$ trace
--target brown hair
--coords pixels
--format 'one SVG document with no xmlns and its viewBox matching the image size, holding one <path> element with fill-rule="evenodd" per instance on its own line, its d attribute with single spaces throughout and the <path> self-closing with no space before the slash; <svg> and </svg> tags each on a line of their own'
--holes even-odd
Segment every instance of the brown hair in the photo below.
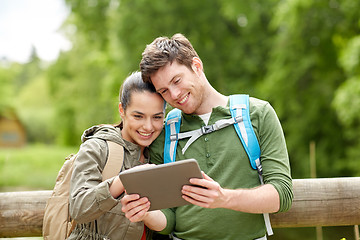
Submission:
<svg viewBox="0 0 360 240">
<path fill-rule="evenodd" d="M 197 53 L 188 39 L 184 35 L 177 33 L 170 38 L 166 37 L 159 37 L 154 40 L 151 44 L 147 45 L 142 55 L 142 59 L 140 63 L 140 67 L 142 75 L 143 81 L 151 83 L 151 78 L 149 77 L 167 64 L 171 63 L 175 60 L 180 64 L 187 66 L 191 70 L 192 61 L 194 57 L 198 57 Z"/>
<path fill-rule="evenodd" d="M 132 73 L 127 77 L 123 83 L 120 88 L 119 95 L 119 100 L 124 110 L 131 104 L 130 99 L 131 101 L 131 95 L 135 92 L 143 92 L 147 91 L 151 93 L 155 93 L 160 95 L 161 94 L 157 93 L 154 87 L 151 83 L 145 82 L 142 80 L 141 73 L 137 71 Z M 123 124 L 121 120 L 121 122 L 113 125 L 114 127 L 118 127 L 122 128 Z M 164 110 L 165 108 L 165 102 L 164 104 Z"/>
<path fill-rule="evenodd" d="M 151 93 L 157 93 L 153 85 L 142 80 L 141 73 L 137 71 L 138 72 L 134 72 L 127 77 L 123 83 L 120 88 L 119 96 L 119 100 L 124 110 L 126 110 L 127 106 L 130 105 L 130 101 L 132 93 L 137 92 L 142 92 L 147 91 Z"/>
</svg>

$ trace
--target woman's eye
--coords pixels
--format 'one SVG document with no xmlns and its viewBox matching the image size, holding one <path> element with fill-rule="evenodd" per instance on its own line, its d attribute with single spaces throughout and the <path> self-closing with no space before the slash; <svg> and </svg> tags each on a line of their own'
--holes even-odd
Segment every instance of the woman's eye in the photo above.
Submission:
<svg viewBox="0 0 360 240">
<path fill-rule="evenodd" d="M 159 93 L 162 95 L 166 93 L 168 91 L 166 90 L 167 89 L 163 90 Z"/>
</svg>

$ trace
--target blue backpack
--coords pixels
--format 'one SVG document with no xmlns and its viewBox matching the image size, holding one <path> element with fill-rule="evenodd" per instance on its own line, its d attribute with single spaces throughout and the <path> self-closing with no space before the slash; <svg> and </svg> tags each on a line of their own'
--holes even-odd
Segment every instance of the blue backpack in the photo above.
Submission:
<svg viewBox="0 0 360 240">
<path fill-rule="evenodd" d="M 238 94 L 240 95 L 230 95 L 230 110 L 232 118 L 219 120 L 212 125 L 208 125 L 196 130 L 180 133 L 181 117 L 181 111 L 178 109 L 171 110 L 167 115 L 165 122 L 165 135 L 164 158 L 164 163 L 175 162 L 177 145 L 179 139 L 189 138 L 189 139 L 182 150 L 182 154 L 184 154 L 188 147 L 197 139 L 201 136 L 210 133 L 228 126 L 233 125 L 250 160 L 251 167 L 258 172 L 261 185 L 264 184 L 262 174 L 262 168 L 260 158 L 260 147 L 251 123 L 249 109 L 249 95 Z M 273 235 L 268 214 L 264 214 L 264 217 L 268 235 Z"/>
</svg>

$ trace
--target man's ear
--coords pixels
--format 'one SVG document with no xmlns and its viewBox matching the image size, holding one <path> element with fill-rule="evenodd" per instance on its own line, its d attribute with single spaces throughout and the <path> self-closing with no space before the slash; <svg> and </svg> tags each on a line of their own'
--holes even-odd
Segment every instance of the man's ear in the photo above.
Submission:
<svg viewBox="0 0 360 240">
<path fill-rule="evenodd" d="M 199 75 L 199 74 L 203 72 L 203 65 L 201 59 L 197 57 L 193 57 L 192 62 L 192 67 L 193 71 Z"/>
</svg>

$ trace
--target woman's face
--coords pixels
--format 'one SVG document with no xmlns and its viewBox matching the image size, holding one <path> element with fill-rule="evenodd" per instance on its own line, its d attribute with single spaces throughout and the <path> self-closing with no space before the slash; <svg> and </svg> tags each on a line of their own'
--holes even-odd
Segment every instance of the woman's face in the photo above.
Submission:
<svg viewBox="0 0 360 240">
<path fill-rule="evenodd" d="M 131 95 L 129 104 L 125 110 L 125 112 L 120 103 L 119 106 L 120 114 L 123 122 L 122 137 L 126 140 L 144 147 L 148 146 L 158 137 L 162 130 L 163 125 L 164 113 L 164 101 L 160 95 L 156 93 L 152 93 L 148 91 L 144 91 L 142 92 L 133 92 Z"/>
</svg>

